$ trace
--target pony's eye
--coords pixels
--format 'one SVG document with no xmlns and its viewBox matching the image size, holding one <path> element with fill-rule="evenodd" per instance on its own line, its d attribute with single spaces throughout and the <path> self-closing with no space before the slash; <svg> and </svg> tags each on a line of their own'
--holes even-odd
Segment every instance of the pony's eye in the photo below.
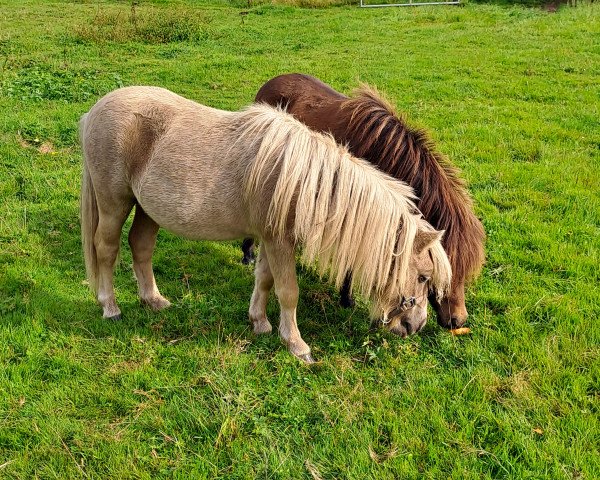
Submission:
<svg viewBox="0 0 600 480">
<path fill-rule="evenodd" d="M 419 283 L 424 283 L 428 281 L 429 279 L 430 278 L 423 275 L 419 275 L 418 280 Z"/>
</svg>

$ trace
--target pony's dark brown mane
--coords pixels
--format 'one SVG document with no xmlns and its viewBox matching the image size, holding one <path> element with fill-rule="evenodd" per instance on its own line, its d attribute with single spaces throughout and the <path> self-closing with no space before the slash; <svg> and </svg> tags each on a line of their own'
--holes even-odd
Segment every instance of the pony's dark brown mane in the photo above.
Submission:
<svg viewBox="0 0 600 480">
<path fill-rule="evenodd" d="M 357 156 L 367 160 L 389 174 L 410 184 L 419 198 L 418 207 L 426 218 L 435 228 L 445 230 L 443 243 L 453 270 L 453 278 L 457 281 L 468 281 L 479 273 L 484 262 L 484 247 L 485 235 L 482 224 L 474 214 L 472 201 L 458 170 L 447 158 L 437 151 L 426 131 L 409 126 L 403 117 L 398 115 L 390 104 L 373 88 L 363 85 L 340 107 L 350 115 L 346 135 L 351 151 Z"/>
</svg>

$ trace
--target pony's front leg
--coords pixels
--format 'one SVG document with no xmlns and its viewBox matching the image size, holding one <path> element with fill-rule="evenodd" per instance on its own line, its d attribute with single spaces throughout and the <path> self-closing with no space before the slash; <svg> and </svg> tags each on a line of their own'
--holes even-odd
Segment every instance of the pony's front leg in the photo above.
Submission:
<svg viewBox="0 0 600 480">
<path fill-rule="evenodd" d="M 254 333 L 259 334 L 269 333 L 273 330 L 266 314 L 266 308 L 270 291 L 273 286 L 273 276 L 271 272 L 267 256 L 264 250 L 264 246 L 261 245 L 258 258 L 255 267 L 255 284 L 254 289 L 250 303 L 249 313 L 249 317 L 252 324 Z"/>
<path fill-rule="evenodd" d="M 310 348 L 301 337 L 297 324 L 296 314 L 299 292 L 296 275 L 294 248 L 291 243 L 283 241 L 262 241 L 261 247 L 267 255 L 274 280 L 275 290 L 280 306 L 280 317 L 279 334 L 291 353 L 307 363 L 315 363 L 310 352 Z"/>
<path fill-rule="evenodd" d="M 242 263 L 247 265 L 252 263 L 255 261 L 254 246 L 254 238 L 245 238 L 242 243 L 242 247 L 243 254 Z"/>
</svg>

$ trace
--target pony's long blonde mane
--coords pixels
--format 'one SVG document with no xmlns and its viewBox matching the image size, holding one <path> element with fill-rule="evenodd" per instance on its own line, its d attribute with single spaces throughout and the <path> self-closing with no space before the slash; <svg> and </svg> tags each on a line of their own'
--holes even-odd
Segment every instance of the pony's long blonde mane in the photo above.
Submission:
<svg viewBox="0 0 600 480">
<path fill-rule="evenodd" d="M 337 145 L 333 138 L 313 131 L 283 111 L 264 105 L 252 105 L 241 114 L 237 140 L 257 153 L 255 159 L 249 163 L 245 181 L 245 196 L 250 201 L 264 197 L 266 188 L 271 188 L 272 192 L 267 214 L 267 223 L 274 238 L 280 238 L 291 233 L 294 241 L 302 246 L 302 261 L 308 264 L 315 264 L 320 274 L 328 274 L 339 288 L 347 273 L 351 269 L 358 292 L 373 300 L 399 295 L 406 291 L 407 274 L 415 237 L 419 228 L 427 225 L 413 203 L 414 195 L 411 187 L 384 174 L 364 160 L 353 157 L 345 147 Z M 431 249 L 438 271 L 436 290 L 445 290 L 449 282 L 449 270 L 447 259 L 442 247 Z"/>
</svg>

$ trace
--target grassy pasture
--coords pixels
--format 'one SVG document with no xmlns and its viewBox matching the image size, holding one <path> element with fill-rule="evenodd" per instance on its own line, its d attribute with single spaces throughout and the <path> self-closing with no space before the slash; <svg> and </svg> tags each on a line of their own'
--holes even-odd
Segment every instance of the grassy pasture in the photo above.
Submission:
<svg viewBox="0 0 600 480">
<path fill-rule="evenodd" d="M 555 12 L 499 5 L 361 10 L 353 6 L 311 9 L 242 1 L 145 1 L 133 9 L 126 1 L 0 1 L 0 478 L 261 478 L 268 479 L 517 478 L 600 479 L 599 375 L 600 315 L 600 8 L 592 3 Z M 117 297 L 125 317 L 118 323 L 105 321 L 86 286 L 79 242 L 78 201 L 81 161 L 76 128 L 78 118 L 103 94 L 122 85 L 157 84 L 216 108 L 237 109 L 251 102 L 257 89 L 270 77 L 289 71 L 309 72 L 347 93 L 362 80 L 378 86 L 416 124 L 426 126 L 442 150 L 463 170 L 488 235 L 486 268 L 467 293 L 472 336 L 452 338 L 431 320 L 421 335 L 404 340 L 368 329 L 367 310 L 361 301 L 353 311 L 337 308 L 338 294 L 308 268 L 299 268 L 301 332 L 322 364 L 308 369 L 291 358 L 275 336 L 254 338 L 247 323 L 247 308 L 253 281 L 251 268 L 241 265 L 238 243 L 188 242 L 161 231 L 154 260 L 157 282 L 174 307 L 157 315 L 139 306 L 125 237 L 116 276 Z M 268 310 L 273 320 L 279 311 L 273 299 Z"/>
</svg>

